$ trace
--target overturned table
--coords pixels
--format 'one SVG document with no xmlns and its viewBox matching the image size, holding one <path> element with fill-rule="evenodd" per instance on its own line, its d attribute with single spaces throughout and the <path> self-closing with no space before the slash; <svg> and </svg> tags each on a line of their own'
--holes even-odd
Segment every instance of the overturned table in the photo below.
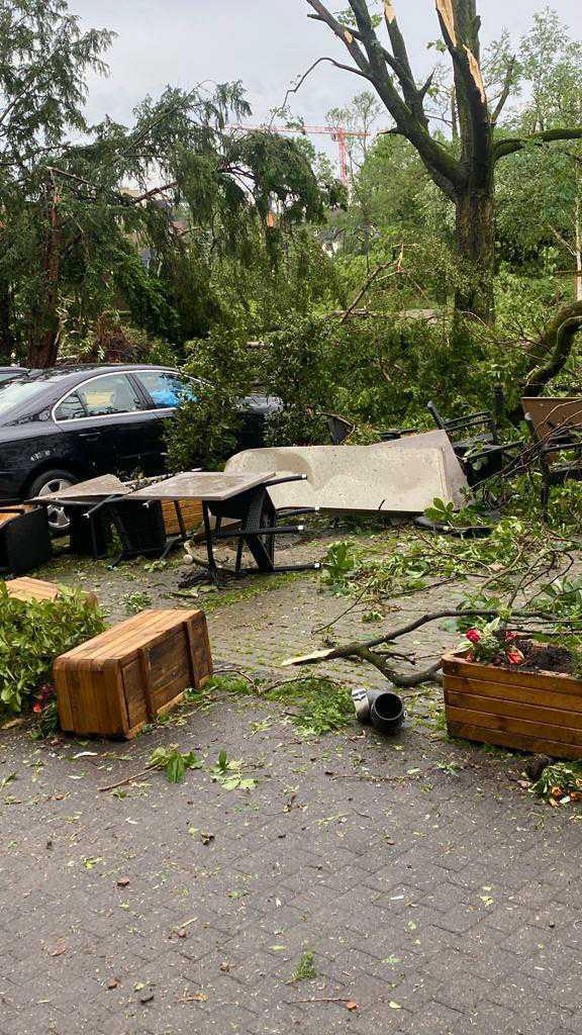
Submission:
<svg viewBox="0 0 582 1035">
<path fill-rule="evenodd" d="M 163 500 L 199 499 L 202 504 L 208 571 L 213 581 L 219 581 L 221 574 L 214 555 L 214 543 L 223 540 L 237 540 L 236 558 L 233 574 L 242 575 L 258 572 L 267 573 L 291 571 L 319 567 L 313 564 L 279 566 L 275 565 L 275 539 L 277 535 L 292 534 L 302 530 L 303 526 L 292 524 L 278 524 L 278 514 L 269 494 L 270 487 L 287 481 L 303 480 L 304 476 L 295 475 L 278 478 L 273 472 L 237 473 L 211 472 L 185 472 L 137 490 L 124 498 L 124 502 L 139 502 L 146 503 Z M 293 517 L 314 511 L 311 506 L 284 510 L 280 516 L 287 522 Z M 243 568 L 242 561 L 245 545 L 253 557 L 256 568 Z M 226 519 L 237 524 L 224 529 L 222 522 Z"/>
<path fill-rule="evenodd" d="M 58 505 L 77 513 L 81 510 L 83 520 L 88 521 L 91 539 L 97 549 L 95 530 L 97 517 L 109 511 L 119 528 L 124 524 L 115 520 L 121 510 L 127 518 L 128 509 L 141 504 L 146 508 L 166 502 L 173 502 L 179 516 L 181 502 L 195 499 L 201 503 L 207 558 L 206 573 L 217 583 L 222 573 L 213 554 L 216 541 L 237 540 L 236 560 L 232 574 L 239 576 L 256 572 L 269 573 L 308 569 L 319 565 L 276 566 L 275 561 L 275 536 L 301 532 L 303 525 L 288 524 L 289 518 L 315 511 L 313 507 L 287 508 L 279 513 L 270 498 L 269 487 L 286 482 L 305 479 L 302 475 L 276 477 L 274 472 L 231 473 L 190 471 L 165 478 L 137 488 L 123 483 L 112 475 L 76 484 L 63 491 L 37 498 L 35 502 L 48 506 Z M 243 568 L 242 560 L 245 545 L 253 558 L 257 567 Z M 141 551 L 127 546 L 121 556 L 126 557 Z M 186 529 L 181 521 L 181 534 L 176 538 L 187 539 Z M 227 529 L 223 527 L 224 519 L 232 522 Z M 280 517 L 286 524 L 277 523 Z"/>
</svg>

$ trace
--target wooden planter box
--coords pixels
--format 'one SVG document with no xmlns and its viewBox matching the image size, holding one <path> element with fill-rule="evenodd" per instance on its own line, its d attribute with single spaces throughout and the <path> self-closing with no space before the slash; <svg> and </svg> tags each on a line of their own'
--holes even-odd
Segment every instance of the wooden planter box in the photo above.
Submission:
<svg viewBox="0 0 582 1035">
<path fill-rule="evenodd" d="M 59 717 L 62 730 L 76 734 L 131 738 L 145 725 L 180 702 L 186 688 L 200 688 L 213 672 L 205 615 L 201 610 L 147 610 L 127 620 L 57 658 L 53 667 Z"/>
<path fill-rule="evenodd" d="M 33 600 L 37 601 L 46 600 L 55 600 L 60 592 L 60 588 L 57 584 L 24 576 L 16 579 L 6 580 L 5 585 L 9 596 L 24 601 Z M 87 591 L 81 591 L 88 599 L 93 606 L 98 606 L 98 601 L 97 597 L 94 593 Z"/>
<path fill-rule="evenodd" d="M 192 499 L 178 501 L 186 532 L 190 532 L 202 522 L 203 514 L 201 501 Z M 174 503 L 168 500 L 161 501 L 162 512 L 167 535 L 179 535 L 181 530 Z"/>
<path fill-rule="evenodd" d="M 513 749 L 545 753 L 553 757 L 572 759 L 582 758 L 582 680 L 569 675 L 550 672 L 525 672 L 516 667 L 511 670 L 477 662 L 469 662 L 460 654 L 448 654 L 443 657 L 444 691 L 447 726 L 450 735 Z"/>
</svg>

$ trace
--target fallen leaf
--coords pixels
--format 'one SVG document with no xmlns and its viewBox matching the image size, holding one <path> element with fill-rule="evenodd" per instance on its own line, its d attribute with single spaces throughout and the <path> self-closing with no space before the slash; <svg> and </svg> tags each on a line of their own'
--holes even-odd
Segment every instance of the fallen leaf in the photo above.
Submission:
<svg viewBox="0 0 582 1035">
<path fill-rule="evenodd" d="M 391 1009 L 398 1010 L 402 1009 L 401 1005 L 395 1001 L 391 1000 L 388 1005 Z"/>
<path fill-rule="evenodd" d="M 114 977 L 107 980 L 107 988 L 108 990 L 112 990 L 118 987 L 120 983 L 118 979 Z"/>
<path fill-rule="evenodd" d="M 90 858 L 84 858 L 83 863 L 86 869 L 91 870 L 94 866 L 103 861 L 103 857 L 94 857 Z"/>
<path fill-rule="evenodd" d="M 204 845 L 209 845 L 215 838 L 215 834 L 208 832 L 201 832 L 200 837 L 201 840 Z"/>
<path fill-rule="evenodd" d="M 199 992 L 200 993 L 189 994 L 185 994 L 176 1001 L 178 1002 L 184 1003 L 193 1002 L 207 1002 L 208 997 L 205 993 Z"/>
<path fill-rule="evenodd" d="M 353 1000 L 349 1000 L 345 1002 L 345 1006 L 348 1011 L 354 1011 L 358 1009 L 358 1005 L 357 1001 Z"/>
<path fill-rule="evenodd" d="M 50 954 L 53 958 L 61 955 L 67 950 L 68 946 L 68 941 L 63 938 L 58 941 L 55 945 L 53 949 Z"/>
</svg>

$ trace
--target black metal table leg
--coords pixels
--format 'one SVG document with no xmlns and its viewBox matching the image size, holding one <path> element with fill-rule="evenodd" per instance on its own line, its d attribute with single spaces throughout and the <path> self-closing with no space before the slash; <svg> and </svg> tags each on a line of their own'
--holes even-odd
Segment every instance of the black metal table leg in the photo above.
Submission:
<svg viewBox="0 0 582 1035">
<path fill-rule="evenodd" d="M 213 546 L 212 527 L 211 527 L 209 506 L 205 501 L 202 504 L 205 541 L 207 554 L 209 574 L 214 582 L 218 582 L 219 580 L 217 567 L 214 555 Z"/>
</svg>

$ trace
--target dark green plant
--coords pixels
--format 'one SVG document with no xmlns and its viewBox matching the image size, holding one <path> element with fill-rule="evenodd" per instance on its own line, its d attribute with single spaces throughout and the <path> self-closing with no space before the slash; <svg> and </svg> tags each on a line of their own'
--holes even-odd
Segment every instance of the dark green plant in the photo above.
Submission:
<svg viewBox="0 0 582 1035">
<path fill-rule="evenodd" d="M 582 801 L 582 764 L 574 762 L 557 762 L 544 768 L 539 778 L 529 789 L 532 793 L 546 801 L 556 804 L 564 799 Z"/>
<path fill-rule="evenodd" d="M 238 430 L 241 424 L 241 415 L 237 408 L 237 390 L 219 383 L 201 385 L 195 400 L 184 402 L 177 410 L 166 433 L 169 468 L 175 471 L 187 470 L 197 467 L 211 470 L 221 467 L 226 459 L 235 451 Z"/>
<path fill-rule="evenodd" d="M 315 964 L 315 955 L 313 951 L 305 949 L 302 953 L 290 982 L 294 983 L 306 980 L 314 980 L 317 976 L 317 970 Z"/>
<path fill-rule="evenodd" d="M 483 516 L 476 507 L 466 507 L 459 510 L 453 502 L 445 503 L 441 498 L 435 498 L 431 506 L 424 511 L 424 516 L 432 522 L 454 529 L 461 529 L 484 524 Z"/>
<path fill-rule="evenodd" d="M 353 720 L 354 711 L 350 690 L 328 678 L 312 676 L 286 682 L 274 687 L 265 694 L 266 699 L 280 702 L 292 708 L 291 717 L 292 722 L 303 734 L 321 735 L 340 730 Z"/>
<path fill-rule="evenodd" d="M 269 419 L 265 436 L 266 445 L 281 446 L 309 446 L 329 443 L 330 439 L 327 418 L 322 414 L 318 413 L 308 406 L 295 403 L 284 407 L 281 411 L 272 415 Z"/>
<path fill-rule="evenodd" d="M 0 584 L 0 711 L 18 714 L 30 710 L 34 694 L 42 684 L 50 683 L 52 679 L 52 666 L 54 659 L 104 630 L 105 624 L 102 614 L 84 594 L 62 586 L 56 600 L 22 601 L 9 596 L 5 584 Z"/>
<path fill-rule="evenodd" d="M 126 615 L 135 615 L 150 607 L 152 603 L 152 599 L 150 593 L 143 591 L 138 591 L 126 594 L 123 601 Z"/>
<path fill-rule="evenodd" d="M 215 782 L 219 783 L 224 790 L 252 790 L 256 785 L 256 779 L 243 776 L 243 764 L 242 760 L 229 760 L 226 750 L 221 749 L 216 763 L 211 769 L 211 779 Z"/>
<path fill-rule="evenodd" d="M 158 768 L 163 770 L 168 781 L 172 783 L 179 783 L 183 781 L 186 770 L 202 768 L 202 763 L 194 751 L 182 752 L 175 743 L 166 747 L 158 747 L 152 752 L 148 764 L 148 768 Z"/>
<path fill-rule="evenodd" d="M 333 591 L 341 593 L 345 592 L 348 586 L 348 577 L 356 570 L 358 563 L 358 558 L 352 542 L 345 540 L 330 544 L 322 563 L 323 580 Z"/>
</svg>

